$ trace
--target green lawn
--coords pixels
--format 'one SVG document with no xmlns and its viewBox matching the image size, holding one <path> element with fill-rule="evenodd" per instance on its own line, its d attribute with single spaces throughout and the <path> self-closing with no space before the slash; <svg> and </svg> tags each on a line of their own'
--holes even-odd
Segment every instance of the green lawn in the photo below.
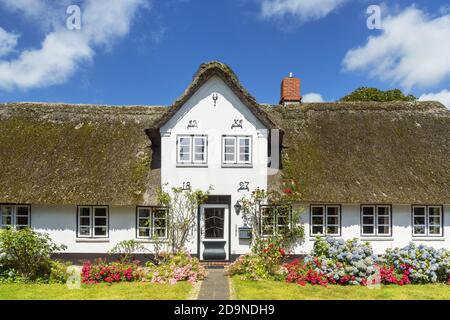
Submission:
<svg viewBox="0 0 450 320">
<path fill-rule="evenodd" d="M 372 300 L 376 299 L 381 300 L 414 300 L 423 299 L 427 300 L 432 299 L 450 299 L 450 285 L 442 284 L 416 285 L 398 286 L 382 286 L 378 289 L 370 289 L 366 287 L 348 286 L 330 286 L 326 287 L 309 285 L 303 287 L 299 285 L 290 283 L 271 281 L 244 281 L 239 279 L 239 277 L 233 277 L 232 281 L 235 293 L 235 298 L 241 300 L 251 299 L 260 300 L 341 300 Z"/>
<path fill-rule="evenodd" d="M 68 289 L 66 285 L 54 284 L 0 284 L 0 300 L 97 300 L 179 300 L 186 299 L 192 290 L 192 285 L 186 282 L 181 282 L 175 285 L 166 285 L 146 283 L 117 283 L 112 285 L 104 284 L 86 286 L 82 285 L 81 289 Z"/>
</svg>

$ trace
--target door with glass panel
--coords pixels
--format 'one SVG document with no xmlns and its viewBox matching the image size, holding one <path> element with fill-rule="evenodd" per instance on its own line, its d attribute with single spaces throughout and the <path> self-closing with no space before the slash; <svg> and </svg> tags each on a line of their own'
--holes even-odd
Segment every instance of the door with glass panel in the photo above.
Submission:
<svg viewBox="0 0 450 320">
<path fill-rule="evenodd" d="M 199 230 L 200 250 L 200 260 L 213 260 L 220 261 L 229 259 L 228 245 L 229 243 L 228 214 L 229 210 L 228 205 L 203 205 L 200 209 L 200 226 Z"/>
</svg>

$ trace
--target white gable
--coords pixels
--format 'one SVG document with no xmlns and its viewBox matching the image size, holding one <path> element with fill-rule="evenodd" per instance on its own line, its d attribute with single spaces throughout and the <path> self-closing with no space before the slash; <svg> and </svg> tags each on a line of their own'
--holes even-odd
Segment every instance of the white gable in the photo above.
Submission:
<svg viewBox="0 0 450 320">
<path fill-rule="evenodd" d="M 241 101 L 228 86 L 223 80 L 216 76 L 210 79 L 198 90 L 193 95 L 161 129 L 161 133 L 184 131 L 188 128 L 189 122 L 195 120 L 198 126 L 197 131 L 205 131 L 218 130 L 224 133 L 229 133 L 235 120 L 242 120 L 242 130 L 238 133 L 247 134 L 259 130 L 267 129 L 255 115 Z M 213 96 L 217 94 L 217 99 L 214 103 Z"/>
</svg>

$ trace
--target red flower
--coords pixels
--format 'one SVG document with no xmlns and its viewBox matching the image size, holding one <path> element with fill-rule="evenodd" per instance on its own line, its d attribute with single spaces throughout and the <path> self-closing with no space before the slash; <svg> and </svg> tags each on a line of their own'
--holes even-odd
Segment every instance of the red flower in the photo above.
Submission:
<svg viewBox="0 0 450 320">
<path fill-rule="evenodd" d="M 293 192 L 291 188 L 286 188 L 282 191 L 286 194 L 292 194 L 292 192 Z"/>
</svg>

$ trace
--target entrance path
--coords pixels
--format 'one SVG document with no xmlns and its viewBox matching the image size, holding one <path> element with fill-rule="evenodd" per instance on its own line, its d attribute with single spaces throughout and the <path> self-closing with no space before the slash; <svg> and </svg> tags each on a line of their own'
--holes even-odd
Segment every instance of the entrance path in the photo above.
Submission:
<svg viewBox="0 0 450 320">
<path fill-rule="evenodd" d="M 202 283 L 198 297 L 198 300 L 230 300 L 229 285 L 229 279 L 225 274 L 223 268 L 212 268 L 208 270 L 208 274 L 206 278 Z"/>
</svg>

